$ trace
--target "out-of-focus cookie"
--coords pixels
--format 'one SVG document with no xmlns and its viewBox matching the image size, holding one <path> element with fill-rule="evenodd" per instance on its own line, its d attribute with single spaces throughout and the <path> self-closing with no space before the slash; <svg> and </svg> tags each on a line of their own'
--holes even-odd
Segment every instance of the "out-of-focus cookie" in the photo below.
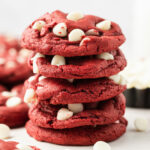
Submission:
<svg viewBox="0 0 150 150">
<path fill-rule="evenodd" d="M 29 108 L 27 104 L 23 102 L 23 85 L 17 85 L 19 86 L 15 86 L 11 91 L 4 91 L 0 92 L 0 123 L 5 124 L 12 128 L 15 127 L 23 126 L 28 119 L 28 110 Z"/>
</svg>

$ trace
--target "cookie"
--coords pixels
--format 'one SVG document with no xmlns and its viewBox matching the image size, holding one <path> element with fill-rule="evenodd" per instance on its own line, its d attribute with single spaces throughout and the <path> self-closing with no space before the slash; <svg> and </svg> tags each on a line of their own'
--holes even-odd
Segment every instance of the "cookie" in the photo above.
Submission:
<svg viewBox="0 0 150 150">
<path fill-rule="evenodd" d="M 96 16 L 90 15 L 84 15 L 79 19 L 78 20 L 70 19 L 70 14 L 67 14 L 57 10 L 51 13 L 47 13 L 38 19 L 34 21 L 31 25 L 29 25 L 22 35 L 22 39 L 21 42 L 22 46 L 28 49 L 47 55 L 59 55 L 67 57 L 80 56 L 95 55 L 100 54 L 104 52 L 108 52 L 116 49 L 125 42 L 125 38 L 119 26 L 115 23 Z"/>
<path fill-rule="evenodd" d="M 0 54 L 4 52 L 5 52 L 5 48 L 7 50 L 12 48 L 16 48 L 14 49 L 19 50 L 20 49 L 20 45 L 17 39 L 11 36 L 5 35 L 0 35 Z"/>
<path fill-rule="evenodd" d="M 6 37 L 0 37 L 0 73 L 0 81 L 1 83 L 10 84 L 16 84 L 17 82 L 20 83 L 25 80 L 25 79 L 31 75 L 31 71 L 27 64 L 27 57 L 28 57 L 30 52 L 26 49 L 21 49 L 18 42 L 14 39 L 10 41 L 7 40 L 7 43 L 6 41 Z"/>
<path fill-rule="evenodd" d="M 0 85 L 0 92 L 7 90 L 6 89 L 4 86 Z"/>
<path fill-rule="evenodd" d="M 34 73 L 38 73 L 44 76 L 48 77 L 57 78 L 72 79 L 76 79 L 95 78 L 108 77 L 112 75 L 116 74 L 122 70 L 123 70 L 127 63 L 125 58 L 121 50 L 115 50 L 108 53 L 107 54 L 105 53 L 104 55 L 110 55 L 108 59 L 108 56 L 103 56 L 99 55 L 100 58 L 98 58 L 98 56 L 70 57 L 72 58 L 66 57 L 64 58 L 66 64 L 63 64 L 58 66 L 58 63 L 63 63 L 61 59 L 63 58 L 58 58 L 57 55 L 53 56 L 50 56 L 40 57 L 35 60 L 34 58 L 36 54 L 32 54 L 29 64 L 33 70 Z M 35 64 L 36 62 L 36 66 Z"/>
<path fill-rule="evenodd" d="M 97 127 L 91 126 L 87 126 L 69 129 L 58 130 L 52 129 L 48 129 L 39 127 L 34 125 L 31 121 L 27 122 L 26 127 L 26 129 L 29 135 L 33 137 L 37 140 L 39 141 L 43 141 L 56 144 L 65 145 L 92 145 L 96 143 L 98 141 L 104 141 L 109 142 L 115 140 L 125 133 L 126 129 L 127 121 L 123 118 L 121 118 L 121 120 L 115 123 L 107 125 L 101 126 L 95 126 Z"/>
<path fill-rule="evenodd" d="M 32 146 L 29 146 L 22 144 L 19 143 L 14 141 L 6 141 L 0 140 L 0 150 L 17 150 L 18 149 L 19 150 L 19 148 L 24 148 L 22 149 L 26 148 L 29 149 L 29 148 L 33 150 L 41 150 L 37 148 Z"/>
<path fill-rule="evenodd" d="M 12 128 L 15 127 L 23 126 L 28 119 L 28 110 L 29 108 L 27 104 L 23 102 L 23 94 L 24 92 L 20 90 L 22 89 L 23 91 L 23 85 L 20 85 L 15 87 L 9 92 L 10 91 L 6 91 L 0 92 L 0 123 L 2 123 L 7 125 Z"/>
<path fill-rule="evenodd" d="M 24 100 L 27 101 L 31 99 L 30 95 L 33 94 L 33 99 L 38 101 L 43 100 L 48 100 L 50 104 L 56 105 L 60 104 L 77 103 L 87 103 L 101 101 L 106 100 L 115 96 L 116 96 L 121 93 L 126 89 L 126 85 L 116 84 L 113 80 L 106 78 L 80 80 L 76 80 L 72 83 L 71 83 L 67 80 L 61 79 L 57 79 L 47 78 L 43 79 L 37 75 L 28 79 L 25 83 L 26 94 L 25 95 Z"/>
<path fill-rule="evenodd" d="M 101 102 L 97 103 L 93 103 L 83 104 L 83 109 L 78 113 L 73 114 L 73 116 L 70 116 L 70 118 L 63 120 L 58 120 L 58 111 L 62 108 L 67 108 L 68 110 L 68 106 L 66 105 L 60 105 L 58 106 L 50 105 L 48 101 L 42 102 L 32 107 L 29 112 L 29 117 L 30 119 L 35 125 L 46 128 L 51 128 L 58 129 L 71 128 L 89 125 L 103 125 L 110 124 L 114 122 L 123 116 L 125 111 L 125 99 L 122 93 L 114 98 Z"/>
</svg>

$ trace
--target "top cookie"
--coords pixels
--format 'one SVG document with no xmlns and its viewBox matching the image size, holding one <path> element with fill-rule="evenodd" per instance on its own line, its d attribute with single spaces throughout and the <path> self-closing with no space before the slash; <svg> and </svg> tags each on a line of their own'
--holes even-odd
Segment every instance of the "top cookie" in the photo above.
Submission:
<svg viewBox="0 0 150 150">
<path fill-rule="evenodd" d="M 107 52 L 118 48 L 122 44 L 125 42 L 125 38 L 119 26 L 115 23 L 101 18 L 96 16 L 90 15 L 84 15 L 80 13 L 76 12 L 72 12 L 68 14 L 62 12 L 57 10 L 51 13 L 47 13 L 38 19 L 33 22 L 23 33 L 21 42 L 23 47 L 30 49 L 34 51 L 39 52 L 46 55 L 59 55 L 67 57 L 79 56 L 92 55 L 100 54 L 103 52 Z"/>
</svg>

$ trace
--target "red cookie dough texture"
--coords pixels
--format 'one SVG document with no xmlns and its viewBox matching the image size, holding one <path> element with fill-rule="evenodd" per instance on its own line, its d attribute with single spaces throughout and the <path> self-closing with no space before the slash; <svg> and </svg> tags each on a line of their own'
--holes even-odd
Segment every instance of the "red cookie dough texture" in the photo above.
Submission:
<svg viewBox="0 0 150 150">
<path fill-rule="evenodd" d="M 124 134 L 126 130 L 127 122 L 124 118 L 120 118 L 120 119 L 121 120 L 116 123 L 114 123 L 102 126 L 85 126 L 76 128 L 68 129 L 58 130 L 43 128 L 36 126 L 30 121 L 26 123 L 26 129 L 29 135 L 33 137 L 39 141 L 43 141 L 52 143 L 56 144 L 65 145 L 79 145 L 83 146 L 88 145 L 92 145 L 96 143 L 98 141 L 104 141 L 109 142 L 115 140 Z"/>
<path fill-rule="evenodd" d="M 0 36 L 0 73 L 0 82 L 6 84 L 12 84 L 21 83 L 21 81 L 23 81 L 31 75 L 31 71 L 27 64 L 27 57 L 28 57 L 30 52 L 26 49 L 21 48 L 18 41 L 14 38 L 5 36 Z"/>
<path fill-rule="evenodd" d="M 28 119 L 28 110 L 29 108 L 27 104 L 23 102 L 23 94 L 24 92 L 20 90 L 22 89 L 23 91 L 23 85 L 20 85 L 15 87 L 9 92 L 10 91 L 6 91 L 0 92 L 0 123 L 7 124 L 8 126 L 12 128 L 16 127 L 23 126 Z"/>
<path fill-rule="evenodd" d="M 36 63 L 38 67 L 39 73 L 40 74 L 46 77 L 58 78 L 71 79 L 76 79 L 95 78 L 108 77 L 112 75 L 116 74 L 122 70 L 123 70 L 126 65 L 126 60 L 123 54 L 120 50 L 115 50 L 110 52 L 110 54 L 112 54 L 114 58 L 114 60 L 108 60 L 96 58 L 96 56 L 75 57 L 68 58 L 66 56 L 66 65 L 62 65 L 58 66 L 54 65 L 51 64 L 52 57 L 47 56 L 47 57 L 44 58 L 42 57 L 37 58 Z M 33 70 L 33 60 L 34 54 L 32 54 L 29 64 Z"/>
<path fill-rule="evenodd" d="M 79 56 L 94 55 L 101 54 L 99 53 L 105 52 L 109 52 L 109 51 L 117 49 L 120 45 L 124 43 L 125 39 L 125 38 L 120 28 L 116 23 L 112 22 L 111 21 L 111 26 L 110 30 L 103 30 L 95 26 L 99 23 L 105 20 L 101 18 L 96 16 L 90 15 L 86 15 L 82 18 L 77 21 L 73 21 L 66 18 L 67 14 L 60 11 L 55 11 L 51 13 L 47 13 L 38 19 L 33 22 L 24 32 L 22 36 L 22 41 L 21 39 L 22 46 L 33 51 L 48 55 L 59 55 L 67 57 Z M 81 40 L 78 41 L 69 41 L 69 33 L 74 29 L 79 29 L 81 30 L 86 34 L 82 36 Z M 59 32 L 55 34 L 53 33 L 54 29 L 55 26 L 59 24 L 59 23 L 63 23 L 66 25 L 61 27 Z M 98 35 L 90 35 L 85 33 L 91 30 L 91 29 L 95 30 Z M 63 37 L 60 35 L 62 31 L 62 28 L 67 28 L 67 34 L 64 34 L 64 29 L 63 32 Z M 80 41 L 85 38 L 89 38 L 83 42 Z M 37 24 L 41 24 L 36 28 Z M 39 21 L 43 21 L 41 22 L 39 23 Z"/>
<path fill-rule="evenodd" d="M 123 77 L 118 74 L 121 71 L 126 67 L 127 63 L 125 57 L 119 47 L 125 42 L 125 38 L 119 26 L 114 22 L 92 15 L 84 15 L 79 12 L 72 12 L 67 14 L 57 10 L 51 13 L 47 13 L 35 21 L 26 28 L 22 35 L 21 42 L 22 46 L 33 51 L 29 58 L 28 63 L 35 75 L 26 80 L 24 85 L 25 91 L 24 102 L 33 103 L 29 111 L 29 120 L 26 125 L 26 129 L 29 135 L 33 137 L 39 141 L 43 141 L 63 145 L 92 145 L 99 141 L 109 142 L 115 140 L 124 134 L 126 130 L 127 122 L 124 118 L 126 100 L 122 93 L 126 88 L 125 81 Z"/>
<path fill-rule="evenodd" d="M 125 98 L 122 94 L 117 96 L 112 99 L 97 103 L 98 106 L 96 108 L 92 108 L 91 110 L 90 105 L 91 107 L 92 103 L 86 104 L 84 104 L 84 109 L 82 112 L 75 114 L 70 118 L 66 120 L 57 120 L 57 113 L 60 108 L 65 106 L 58 106 L 50 105 L 49 102 L 44 102 L 42 101 L 41 103 L 34 106 L 30 109 L 29 113 L 29 117 L 33 123 L 41 127 L 47 128 L 60 129 L 71 128 L 89 125 L 104 125 L 113 123 L 119 119 L 124 115 L 125 109 Z"/>
<path fill-rule="evenodd" d="M 18 148 L 18 144 L 23 147 L 24 147 L 26 146 L 24 145 L 14 141 L 6 141 L 0 140 L 0 150 L 17 150 Z M 31 150 L 41 150 L 33 146 L 27 146 L 25 147 L 29 147 L 33 149 Z"/>
<path fill-rule="evenodd" d="M 31 82 L 30 79 L 25 82 L 25 87 L 26 91 L 29 89 L 34 89 L 36 96 L 38 101 L 44 100 L 48 100 L 50 104 L 56 105 L 60 104 L 77 103 L 88 103 L 92 102 L 103 101 L 116 96 L 117 95 L 121 93 L 126 89 L 126 85 L 121 85 L 114 82 L 113 80 L 106 78 L 93 79 L 77 80 L 72 83 L 71 83 L 66 80 L 62 79 L 58 79 L 46 78 L 39 81 L 40 77 L 38 75 L 33 77 L 35 78 Z"/>
</svg>

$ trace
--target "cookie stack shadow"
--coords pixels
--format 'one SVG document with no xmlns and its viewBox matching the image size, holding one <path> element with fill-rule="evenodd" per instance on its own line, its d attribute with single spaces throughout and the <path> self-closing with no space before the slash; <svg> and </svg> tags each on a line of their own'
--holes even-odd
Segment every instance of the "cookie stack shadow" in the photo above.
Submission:
<svg viewBox="0 0 150 150">
<path fill-rule="evenodd" d="M 98 141 L 105 141 L 107 142 L 115 140 L 125 133 L 127 124 L 127 122 L 123 116 L 125 112 L 125 98 L 122 93 L 126 88 L 125 81 L 123 77 L 118 74 L 126 65 L 126 60 L 122 52 L 118 47 L 126 40 L 120 28 L 116 23 L 91 15 L 83 15 L 80 13 L 72 13 L 66 14 L 60 11 L 55 11 L 51 13 L 47 13 L 32 23 L 24 32 L 22 36 L 22 46 L 33 51 L 33 52 L 29 59 L 29 65 L 33 70 L 36 75 L 29 78 L 25 83 L 26 92 L 23 100 L 32 104 L 29 113 L 30 120 L 26 125 L 26 129 L 29 135 L 40 141 L 44 141 L 57 144 L 66 145 L 92 145 Z"/>
</svg>

